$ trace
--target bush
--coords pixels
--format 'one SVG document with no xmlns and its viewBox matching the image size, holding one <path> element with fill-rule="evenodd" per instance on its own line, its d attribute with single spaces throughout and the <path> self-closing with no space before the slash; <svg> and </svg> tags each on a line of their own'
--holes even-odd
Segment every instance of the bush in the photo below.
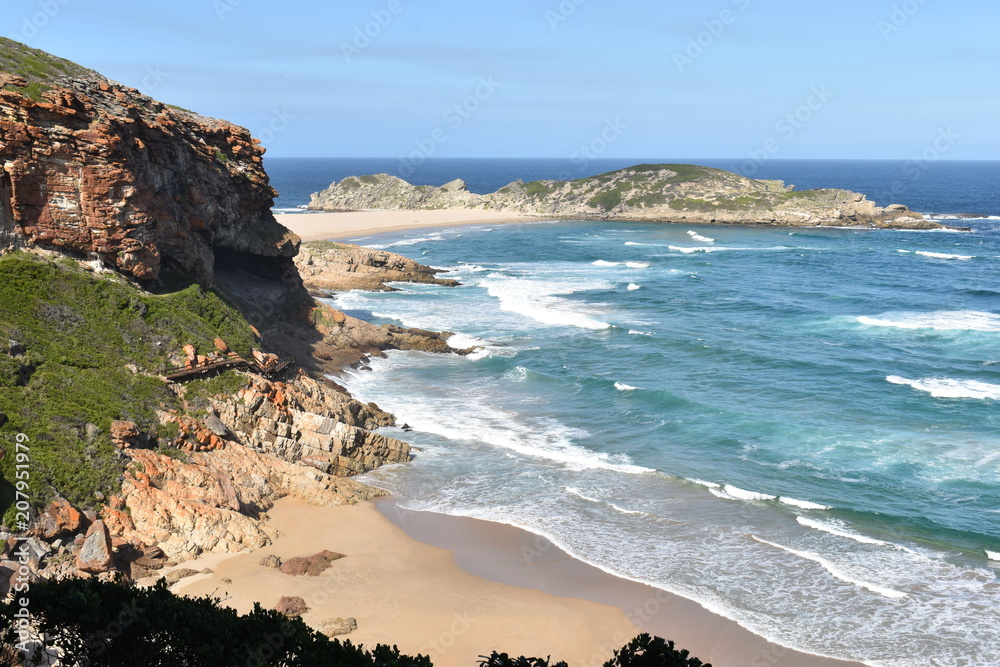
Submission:
<svg viewBox="0 0 1000 667">
<path fill-rule="evenodd" d="M 178 597 L 169 591 L 163 578 L 151 588 L 140 589 L 131 584 L 104 582 L 94 579 L 68 579 L 56 582 L 44 581 L 31 585 L 28 608 L 39 632 L 46 637 L 46 647 L 57 647 L 64 652 L 60 663 L 68 666 L 111 667 L 138 665 L 145 667 L 203 667 L 256 666 L 309 667 L 331 665 L 350 667 L 431 667 L 428 657 L 402 655 L 395 646 L 377 645 L 370 651 L 359 645 L 332 640 L 310 628 L 301 619 L 289 619 L 274 610 L 264 610 L 258 603 L 250 614 L 243 615 L 219 605 L 220 599 L 208 596 L 197 598 Z M 0 643 L 8 648 L 20 642 L 16 629 L 15 604 L 0 604 Z"/>
</svg>

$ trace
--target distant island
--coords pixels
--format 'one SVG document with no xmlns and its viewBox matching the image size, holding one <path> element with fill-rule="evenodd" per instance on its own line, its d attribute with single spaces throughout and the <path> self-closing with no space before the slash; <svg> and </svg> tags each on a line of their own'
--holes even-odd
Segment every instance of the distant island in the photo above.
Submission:
<svg viewBox="0 0 1000 667">
<path fill-rule="evenodd" d="M 490 210 L 494 212 L 554 218 L 621 220 L 710 224 L 748 224 L 786 226 L 842 226 L 893 229 L 932 229 L 944 227 L 901 204 L 879 207 L 862 194 L 838 189 L 795 190 L 781 181 L 751 179 L 725 170 L 684 164 L 644 164 L 576 180 L 515 181 L 492 193 L 482 195 L 469 192 L 463 180 L 457 179 L 439 187 L 414 185 L 387 173 L 346 178 L 313 195 L 307 209 L 318 211 L 402 210 Z"/>
</svg>

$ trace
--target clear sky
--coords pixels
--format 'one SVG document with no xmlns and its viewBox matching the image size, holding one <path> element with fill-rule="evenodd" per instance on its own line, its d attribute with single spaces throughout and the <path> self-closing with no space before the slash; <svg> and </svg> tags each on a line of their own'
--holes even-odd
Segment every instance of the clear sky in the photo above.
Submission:
<svg viewBox="0 0 1000 667">
<path fill-rule="evenodd" d="M 700 2 L 677 0 L 351 0 L 5 0 L 1 34 L 81 63 L 164 101 L 244 125 L 265 142 L 271 156 L 402 157 L 417 151 L 437 157 L 570 157 L 584 146 L 604 157 L 727 158 L 766 154 L 775 158 L 914 158 L 936 145 L 945 159 L 1000 159 L 1000 2 L 981 0 L 713 0 Z"/>
</svg>

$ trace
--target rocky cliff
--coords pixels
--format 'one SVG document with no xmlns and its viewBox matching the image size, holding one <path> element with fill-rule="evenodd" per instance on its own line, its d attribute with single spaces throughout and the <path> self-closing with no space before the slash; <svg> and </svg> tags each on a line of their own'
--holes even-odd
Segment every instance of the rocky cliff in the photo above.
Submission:
<svg viewBox="0 0 1000 667">
<path fill-rule="evenodd" d="M 4 38 L 0 41 L 0 247 L 44 246 L 96 258 L 121 272 L 143 281 L 156 280 L 165 265 L 210 284 L 217 262 L 232 264 L 246 259 L 277 276 L 290 266 L 299 239 L 275 221 L 270 210 L 275 195 L 262 166 L 263 150 L 245 128 L 166 105 L 87 69 Z"/>
<path fill-rule="evenodd" d="M 844 190 L 828 189 L 797 191 L 780 181 L 750 179 L 731 172 L 692 165 L 645 164 L 574 181 L 541 180 L 528 183 L 516 181 L 490 194 L 480 195 L 469 192 L 461 179 L 439 187 L 415 186 L 388 174 L 351 177 L 335 183 L 325 190 L 312 195 L 309 209 L 332 211 L 371 209 L 484 209 L 554 218 L 635 220 L 646 221 L 797 226 L 869 226 L 885 228 L 928 229 L 942 226 L 899 204 L 881 208 L 861 194 Z"/>
<path fill-rule="evenodd" d="M 5 444 L 21 433 L 30 438 L 33 464 L 28 496 L 43 509 L 31 529 L 32 571 L 45 576 L 112 576 L 117 569 L 138 579 L 181 557 L 259 547 L 276 537 L 265 515 L 276 499 L 289 495 L 322 505 L 349 503 L 382 493 L 350 479 L 377 466 L 410 460 L 407 444 L 373 430 L 394 424 L 393 416 L 354 399 L 326 375 L 392 348 L 454 353 L 443 333 L 375 325 L 349 316 L 309 297 L 294 261 L 300 242 L 269 213 L 274 195 L 262 166 L 263 150 L 246 129 L 163 104 L 72 63 L 0 37 L 0 339 L 12 341 L 0 349 L 0 433 Z M 329 254 L 314 248 L 300 264 L 315 268 L 309 277 L 328 288 L 339 273 L 341 290 L 395 280 L 436 280 L 433 270 L 395 255 L 356 248 Z M 0 510 L 7 528 L 13 528 L 14 458 L 0 449 Z M 13 572 L 0 557 L 0 596 Z"/>
</svg>

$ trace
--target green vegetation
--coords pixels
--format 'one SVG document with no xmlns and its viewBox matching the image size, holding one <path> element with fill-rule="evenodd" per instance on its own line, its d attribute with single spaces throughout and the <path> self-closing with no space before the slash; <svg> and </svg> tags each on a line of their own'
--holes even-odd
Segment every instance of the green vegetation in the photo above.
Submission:
<svg viewBox="0 0 1000 667">
<path fill-rule="evenodd" d="M 338 250 L 347 249 L 347 245 L 325 240 L 321 240 L 319 241 L 311 241 L 302 243 L 302 247 L 318 252 L 324 252 L 330 250 Z"/>
<path fill-rule="evenodd" d="M 220 599 L 209 596 L 194 598 L 176 596 L 168 590 L 165 579 L 149 588 L 90 579 L 66 579 L 58 582 L 42 581 L 31 585 L 29 610 L 39 633 L 46 637 L 46 645 L 62 649 L 60 664 L 116 667 L 121 665 L 210 667 L 253 666 L 313 667 L 317 665 L 401 667 L 431 667 L 428 657 L 401 655 L 397 648 L 380 644 L 370 649 L 329 638 L 309 627 L 300 618 L 288 618 L 274 610 L 263 609 L 259 604 L 246 616 L 220 604 Z M 2 657 L 16 657 L 12 649 L 20 640 L 16 631 L 15 603 L 0 605 L 0 643 L 6 650 Z M 2 664 L 21 664 L 12 660 Z"/>
<path fill-rule="evenodd" d="M 229 162 L 229 157 L 224 152 L 217 148 L 215 151 L 215 159 L 225 164 Z"/>
<path fill-rule="evenodd" d="M 344 179 L 340 182 L 339 187 L 351 191 L 355 190 L 361 187 L 360 181 L 355 177 L 349 177 Z"/>
<path fill-rule="evenodd" d="M 96 76 L 96 73 L 72 62 L 4 37 L 0 37 L 0 71 L 17 75 L 38 86 L 33 91 L 49 89 L 52 83 L 65 76 L 77 77 Z M 25 88 L 22 93 L 30 96 Z M 7 89 L 19 90 L 9 86 Z"/>
<path fill-rule="evenodd" d="M 341 667 L 432 667 L 430 657 L 402 655 L 397 647 L 379 644 L 370 649 L 349 642 L 331 639 L 307 626 L 300 618 L 290 618 L 257 604 L 249 614 L 241 615 L 231 607 L 222 607 L 219 597 L 180 597 L 170 592 L 164 579 L 149 588 L 139 588 L 130 583 L 71 578 L 58 581 L 42 581 L 32 584 L 27 605 L 37 634 L 46 637 L 46 647 L 61 649 L 61 664 L 112 667 L 123 665 L 209 667 L 266 666 L 299 667 L 334 665 Z M 663 639 L 642 633 L 616 652 L 602 667 L 712 667 Z M 20 664 L 15 646 L 21 641 L 17 631 L 18 599 L 0 605 L 0 664 Z M 478 662 L 483 667 L 566 667 L 566 662 L 551 663 L 549 658 L 512 657 L 495 651 Z"/>
<path fill-rule="evenodd" d="M 667 201 L 667 196 L 660 192 L 654 192 L 631 198 L 625 201 L 626 205 L 633 207 L 651 207 L 665 204 Z"/>
<path fill-rule="evenodd" d="M 697 198 L 680 198 L 669 201 L 669 207 L 674 210 L 683 211 L 713 212 L 718 209 L 718 204 Z"/>
<path fill-rule="evenodd" d="M 217 376 L 207 379 L 200 379 L 189 382 L 184 386 L 186 390 L 184 396 L 189 408 L 204 409 L 208 407 L 208 399 L 213 396 L 224 395 L 234 395 L 251 384 L 247 376 L 235 370 L 228 370 Z"/>
<path fill-rule="evenodd" d="M 244 318 L 216 294 L 193 284 L 166 294 L 147 294 L 120 277 L 96 277 L 69 261 L 50 261 L 22 251 L 0 256 L 0 376 L 0 409 L 10 420 L 0 428 L 0 445 L 12 453 L 15 434 L 24 433 L 29 439 L 31 471 L 28 495 L 36 506 L 46 503 L 56 492 L 80 508 L 93 507 L 95 490 L 108 495 L 117 491 L 122 467 L 109 436 L 111 421 L 121 419 L 137 422 L 141 430 L 156 438 L 160 428 L 155 410 L 179 408 L 177 399 L 158 376 L 169 364 L 168 356 L 190 343 L 202 351 L 212 350 L 215 336 L 222 337 L 235 352 L 248 356 L 256 341 Z M 9 511 L 13 497 L 14 456 L 0 459 L 0 513 Z M 194 392 L 230 391 L 242 381 L 238 374 L 228 373 L 206 382 Z M 8 355 L 7 340 L 18 341 L 25 349 L 24 355 Z"/>
<path fill-rule="evenodd" d="M 367 184 L 376 184 L 379 180 L 377 176 L 373 175 L 365 175 L 360 177 L 360 182 Z"/>
<path fill-rule="evenodd" d="M 553 188 L 539 181 L 533 181 L 525 184 L 525 191 L 528 196 L 548 195 L 553 192 Z"/>
<path fill-rule="evenodd" d="M 195 114 L 196 112 L 190 110 L 180 106 L 172 104 L 166 104 L 166 106 L 172 109 L 183 112 L 188 113 Z"/>
<path fill-rule="evenodd" d="M 624 193 L 634 188 L 633 183 L 627 180 L 620 180 L 613 188 L 600 192 L 592 197 L 588 202 L 588 206 L 596 208 L 600 208 L 606 211 L 610 211 L 619 205 L 622 201 Z"/>
</svg>

